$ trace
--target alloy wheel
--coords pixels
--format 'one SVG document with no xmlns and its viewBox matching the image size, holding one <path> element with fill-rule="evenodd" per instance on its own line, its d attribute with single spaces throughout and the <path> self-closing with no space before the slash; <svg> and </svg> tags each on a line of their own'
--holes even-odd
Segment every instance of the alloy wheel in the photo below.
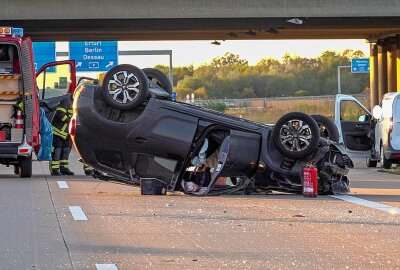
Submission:
<svg viewBox="0 0 400 270">
<path fill-rule="evenodd" d="M 296 120 L 291 120 L 284 124 L 281 128 L 279 133 L 281 142 L 284 147 L 288 150 L 294 152 L 298 152 L 302 151 L 307 148 L 310 144 L 312 137 L 312 133 L 309 125 L 300 120 L 294 119 Z"/>
</svg>

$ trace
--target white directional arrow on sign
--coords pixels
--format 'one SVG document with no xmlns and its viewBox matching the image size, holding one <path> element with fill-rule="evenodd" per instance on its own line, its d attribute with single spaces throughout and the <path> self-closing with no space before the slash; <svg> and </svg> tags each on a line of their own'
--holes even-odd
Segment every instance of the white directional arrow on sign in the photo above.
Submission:
<svg viewBox="0 0 400 270">
<path fill-rule="evenodd" d="M 110 67 L 114 65 L 114 62 L 112 61 L 110 61 L 109 64 L 108 63 L 105 67 L 107 68 Z"/>
<path fill-rule="evenodd" d="M 82 66 L 82 62 L 77 62 L 76 67 L 81 67 Z"/>
</svg>

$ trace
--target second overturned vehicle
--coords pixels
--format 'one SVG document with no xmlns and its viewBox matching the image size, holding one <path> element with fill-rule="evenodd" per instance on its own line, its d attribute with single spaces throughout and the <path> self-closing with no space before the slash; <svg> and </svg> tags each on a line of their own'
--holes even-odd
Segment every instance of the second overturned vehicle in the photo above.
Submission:
<svg viewBox="0 0 400 270">
<path fill-rule="evenodd" d="M 318 170 L 318 190 L 320 194 L 345 193 L 349 191 L 348 169 L 353 167 L 352 161 L 347 155 L 344 147 L 329 139 L 321 137 L 319 124 L 310 116 L 299 112 L 289 113 L 281 117 L 275 125 L 266 125 L 231 116 L 189 104 L 171 100 L 172 86 L 167 77 L 156 69 L 140 69 L 131 65 L 120 65 L 113 68 L 106 74 L 102 85 L 88 84 L 80 84 L 75 91 L 74 102 L 74 114 L 71 121 L 70 132 L 77 150 L 85 162 L 96 169 L 113 176 L 122 181 L 138 183 L 138 180 L 151 179 L 169 191 L 180 190 L 188 194 L 201 195 L 213 195 L 244 190 L 264 189 L 291 192 L 302 192 L 302 171 L 308 162 L 313 162 Z M 227 180 L 221 186 L 221 179 Z"/>
</svg>

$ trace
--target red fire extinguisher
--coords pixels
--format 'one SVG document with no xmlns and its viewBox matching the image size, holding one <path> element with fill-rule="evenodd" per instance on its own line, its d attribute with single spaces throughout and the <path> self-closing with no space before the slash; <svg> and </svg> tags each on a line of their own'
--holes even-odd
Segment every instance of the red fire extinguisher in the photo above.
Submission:
<svg viewBox="0 0 400 270">
<path fill-rule="evenodd" d="M 312 161 L 310 161 L 303 169 L 303 196 L 308 197 L 317 197 L 318 191 L 318 172 Z"/>
</svg>

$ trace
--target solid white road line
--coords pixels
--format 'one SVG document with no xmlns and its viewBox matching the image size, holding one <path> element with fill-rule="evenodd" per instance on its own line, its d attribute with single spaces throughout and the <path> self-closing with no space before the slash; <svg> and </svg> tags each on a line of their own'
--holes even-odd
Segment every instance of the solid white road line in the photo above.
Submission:
<svg viewBox="0 0 400 270">
<path fill-rule="evenodd" d="M 114 264 L 96 264 L 96 266 L 97 270 L 118 270 L 117 266 Z"/>
<path fill-rule="evenodd" d="M 392 214 L 399 215 L 400 215 L 400 208 L 396 207 L 394 207 L 378 203 L 362 199 L 351 196 L 345 195 L 330 195 L 330 197 L 331 197 L 345 201 L 360 205 L 379 210 L 387 212 Z"/>
<path fill-rule="evenodd" d="M 69 209 L 74 219 L 74 220 L 81 221 L 87 221 L 88 219 L 87 217 L 80 206 L 69 206 Z"/>
<path fill-rule="evenodd" d="M 66 181 L 57 181 L 58 185 L 60 189 L 68 189 L 69 187 Z"/>
</svg>

